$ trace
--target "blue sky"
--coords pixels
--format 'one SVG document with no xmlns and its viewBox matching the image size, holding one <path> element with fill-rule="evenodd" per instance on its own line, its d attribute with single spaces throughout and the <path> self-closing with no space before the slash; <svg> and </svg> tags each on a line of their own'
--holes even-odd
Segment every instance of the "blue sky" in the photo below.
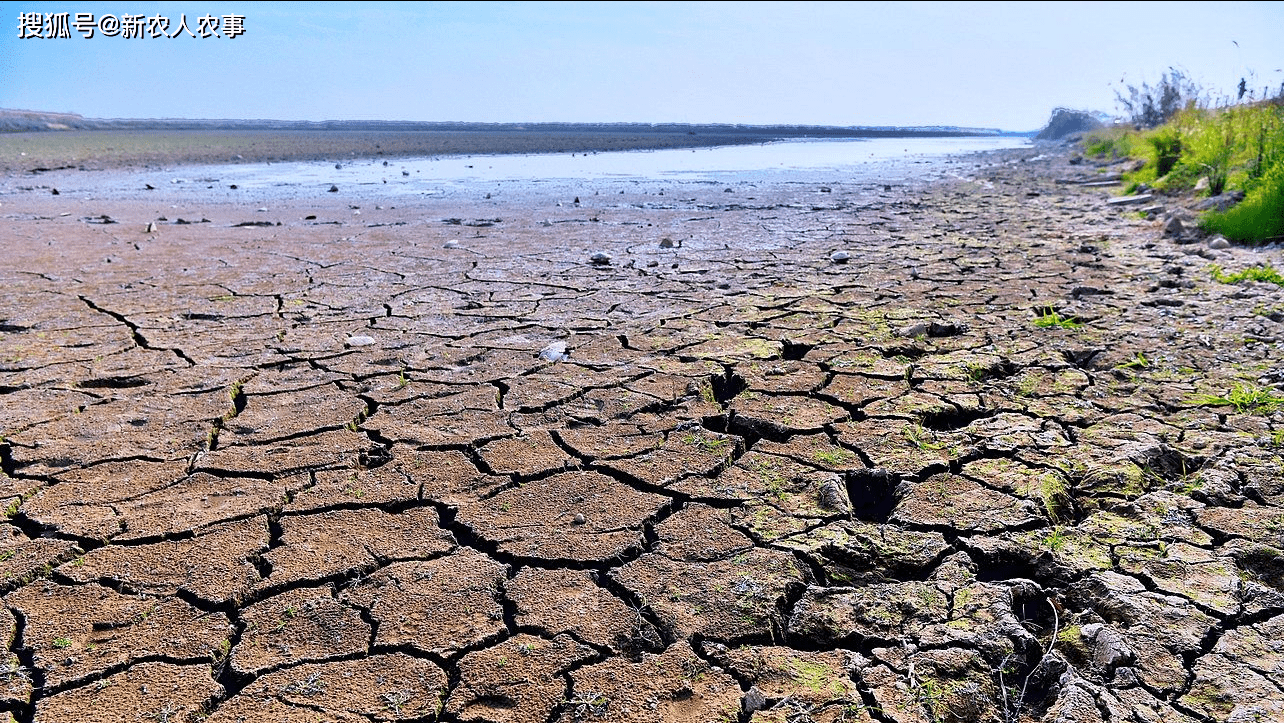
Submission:
<svg viewBox="0 0 1284 723">
<path fill-rule="evenodd" d="M 1205 86 L 1228 94 L 1243 75 L 1274 90 L 1284 81 L 1284 3 L 475 3 L 261 3 L 216 1 L 201 3 L 0 2 L 0 107 L 74 112 L 93 117 L 128 117 L 534 121 L 790 123 L 850 125 L 959 125 L 1024 130 L 1040 127 L 1057 105 L 1113 112 L 1115 91 L 1123 83 L 1155 82 L 1169 65 L 1182 68 Z M 187 16 L 190 27 L 200 15 L 244 15 L 245 34 L 235 39 L 101 37 L 61 39 L 19 39 L 19 13 L 127 14 Z"/>
</svg>

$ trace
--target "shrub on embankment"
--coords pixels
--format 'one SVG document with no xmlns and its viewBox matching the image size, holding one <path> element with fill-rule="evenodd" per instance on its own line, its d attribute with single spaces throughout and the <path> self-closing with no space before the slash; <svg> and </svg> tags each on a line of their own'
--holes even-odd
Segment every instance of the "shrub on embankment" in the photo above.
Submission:
<svg viewBox="0 0 1284 723">
<path fill-rule="evenodd" d="M 1284 94 L 1264 100 L 1204 109 L 1191 101 L 1158 126 L 1147 130 L 1119 126 L 1090 133 L 1084 140 L 1084 152 L 1091 156 L 1130 157 L 1146 160 L 1141 168 L 1125 176 L 1130 192 L 1143 184 L 1162 192 L 1174 193 L 1195 189 L 1214 197 L 1229 191 L 1243 192 L 1242 202 L 1227 206 L 1232 199 L 1203 215 L 1199 224 L 1207 231 L 1219 233 L 1233 240 L 1252 243 L 1284 239 Z"/>
</svg>

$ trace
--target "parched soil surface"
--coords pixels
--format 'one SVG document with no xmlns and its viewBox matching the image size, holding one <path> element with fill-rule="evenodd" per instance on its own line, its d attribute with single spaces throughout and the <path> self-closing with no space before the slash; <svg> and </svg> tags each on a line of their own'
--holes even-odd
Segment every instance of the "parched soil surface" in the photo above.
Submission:
<svg viewBox="0 0 1284 723">
<path fill-rule="evenodd" d="M 904 723 L 1055 721 L 1171 723 L 1284 720 L 1284 421 L 1266 391 L 1283 380 L 1284 288 L 1212 281 L 1210 261 L 1235 271 L 1281 253 L 1178 243 L 1130 211 L 1105 204 L 1110 190 L 1062 182 L 1100 177 L 1058 152 L 1024 150 L 961 161 L 956 180 L 905 190 L 861 183 L 638 184 L 533 191 L 519 199 L 351 201 L 338 194 L 258 204 L 102 200 L 35 187 L 0 196 L 0 459 L 2 469 L 0 721 L 306 721 Z"/>
</svg>

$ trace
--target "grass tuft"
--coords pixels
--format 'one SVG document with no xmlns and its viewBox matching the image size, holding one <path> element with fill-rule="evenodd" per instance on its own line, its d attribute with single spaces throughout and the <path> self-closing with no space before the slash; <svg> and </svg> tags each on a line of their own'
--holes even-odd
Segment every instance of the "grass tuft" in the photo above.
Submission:
<svg viewBox="0 0 1284 723">
<path fill-rule="evenodd" d="M 1073 317 L 1062 317 L 1053 308 L 1049 307 L 1042 311 L 1032 322 L 1035 327 L 1043 329 L 1052 328 L 1057 328 L 1073 330 L 1082 328 L 1084 324 Z"/>
<path fill-rule="evenodd" d="M 1284 276 L 1270 264 L 1264 264 L 1247 268 L 1241 271 L 1231 274 L 1226 274 L 1219 265 L 1214 264 L 1209 266 L 1209 272 L 1212 278 L 1221 283 L 1230 284 L 1245 280 L 1270 283 L 1284 287 Z"/>
<path fill-rule="evenodd" d="M 1193 402 L 1199 406 L 1231 406 L 1239 413 L 1262 414 L 1269 414 L 1284 406 L 1284 396 L 1277 395 L 1272 389 L 1245 383 L 1238 383 L 1224 396 L 1214 396 L 1210 395 L 1197 398 Z"/>
</svg>

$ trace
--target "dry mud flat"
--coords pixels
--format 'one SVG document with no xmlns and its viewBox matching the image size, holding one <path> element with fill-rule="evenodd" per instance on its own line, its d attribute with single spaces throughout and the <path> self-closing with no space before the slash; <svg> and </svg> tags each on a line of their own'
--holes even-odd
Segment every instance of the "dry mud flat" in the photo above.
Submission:
<svg viewBox="0 0 1284 723">
<path fill-rule="evenodd" d="M 855 184 L 644 185 L 635 191 L 511 204 L 349 201 L 334 193 L 274 206 L 98 201 L 36 188 L 0 198 L 6 250 L 0 266 L 0 495 L 7 507 L 0 561 L 5 660 L 0 673 L 0 720 L 31 721 L 737 721 L 772 722 L 1118 721 L 1167 722 L 1284 720 L 1284 464 L 1279 413 L 1195 403 L 1245 381 L 1279 379 L 1284 292 L 1276 286 L 1216 284 L 1203 270 L 1213 257 L 1232 270 L 1279 255 L 1167 242 L 1155 227 L 1106 206 L 1103 190 L 1054 182 L 1092 171 L 1031 150 L 958 165 L 966 178 L 909 192 Z M 1082 327 L 1035 326 L 1052 311 Z"/>
</svg>

